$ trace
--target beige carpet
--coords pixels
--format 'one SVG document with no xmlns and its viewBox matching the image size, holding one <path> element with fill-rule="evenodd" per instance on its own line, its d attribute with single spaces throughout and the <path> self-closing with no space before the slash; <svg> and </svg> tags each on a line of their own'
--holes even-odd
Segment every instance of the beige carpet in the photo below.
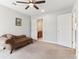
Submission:
<svg viewBox="0 0 79 59">
<path fill-rule="evenodd" d="M 75 57 L 76 53 L 75 55 L 75 50 L 70 48 L 67 48 L 59 45 L 47 43 L 45 42 L 36 41 L 38 42 L 34 42 L 34 43 L 24 47 L 18 50 L 14 51 L 13 52 L 10 56 L 9 51 L 5 50 L 5 51 L 0 52 L 0 59 L 77 59 Z"/>
</svg>

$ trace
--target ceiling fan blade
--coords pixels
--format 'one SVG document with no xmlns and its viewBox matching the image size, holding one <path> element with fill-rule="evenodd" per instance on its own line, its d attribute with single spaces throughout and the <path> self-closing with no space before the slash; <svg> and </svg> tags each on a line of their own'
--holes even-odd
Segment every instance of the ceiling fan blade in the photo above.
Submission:
<svg viewBox="0 0 79 59">
<path fill-rule="evenodd" d="M 32 2 L 35 2 L 35 0 L 32 0 Z"/>
<path fill-rule="evenodd" d="M 28 2 L 16 1 L 16 3 L 21 3 L 30 4 Z"/>
<path fill-rule="evenodd" d="M 37 9 L 40 9 L 35 5 L 33 6 Z"/>
<path fill-rule="evenodd" d="M 28 9 L 30 7 L 28 6 L 24 9 Z"/>
<path fill-rule="evenodd" d="M 46 3 L 44 2 L 46 1 L 37 1 L 33 3 L 37 4 Z"/>
<path fill-rule="evenodd" d="M 29 2 L 32 2 L 34 0 L 29 0 Z"/>
</svg>

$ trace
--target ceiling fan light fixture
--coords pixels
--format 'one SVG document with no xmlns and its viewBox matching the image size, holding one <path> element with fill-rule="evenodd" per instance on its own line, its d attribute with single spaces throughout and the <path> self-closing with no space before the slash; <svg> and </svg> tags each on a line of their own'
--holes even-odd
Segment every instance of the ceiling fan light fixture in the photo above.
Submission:
<svg viewBox="0 0 79 59">
<path fill-rule="evenodd" d="M 32 7 L 35 5 L 33 3 L 29 3 L 29 6 Z"/>
<path fill-rule="evenodd" d="M 44 1 L 40 1 L 32 0 L 27 1 L 29 2 L 17 1 L 15 2 L 18 3 L 28 4 L 26 8 L 24 9 L 28 9 L 29 7 L 33 7 L 38 10 L 39 10 L 39 7 L 35 4 L 41 4 L 46 2 Z"/>
</svg>

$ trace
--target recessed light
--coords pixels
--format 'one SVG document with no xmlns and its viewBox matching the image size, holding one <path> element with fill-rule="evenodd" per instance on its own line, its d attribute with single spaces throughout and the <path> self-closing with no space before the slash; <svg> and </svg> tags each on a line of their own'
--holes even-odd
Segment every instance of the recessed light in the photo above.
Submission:
<svg viewBox="0 0 79 59">
<path fill-rule="evenodd" d="M 40 11 L 44 13 L 46 11 L 43 9 Z"/>
</svg>

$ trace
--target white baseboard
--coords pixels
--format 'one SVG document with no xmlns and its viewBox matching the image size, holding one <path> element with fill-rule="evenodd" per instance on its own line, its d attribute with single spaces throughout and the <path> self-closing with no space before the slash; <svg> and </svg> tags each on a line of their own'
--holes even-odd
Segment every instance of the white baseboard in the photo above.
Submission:
<svg viewBox="0 0 79 59">
<path fill-rule="evenodd" d="M 48 42 L 46 43 L 51 43 L 59 45 L 66 47 L 69 47 L 64 45 L 63 45 L 57 42 L 52 41 L 42 40 L 37 40 L 39 41 Z M 74 47 L 70 47 L 68 48 L 72 48 Z"/>
<path fill-rule="evenodd" d="M 60 44 L 57 42 L 50 41 L 42 40 L 41 41 L 49 43 L 51 43 L 59 45 L 66 47 L 68 46 L 65 46 L 61 44 Z M 68 47 L 71 48 L 73 47 Z"/>
<path fill-rule="evenodd" d="M 55 42 L 43 40 L 45 42 L 57 44 L 57 42 Z"/>
</svg>

